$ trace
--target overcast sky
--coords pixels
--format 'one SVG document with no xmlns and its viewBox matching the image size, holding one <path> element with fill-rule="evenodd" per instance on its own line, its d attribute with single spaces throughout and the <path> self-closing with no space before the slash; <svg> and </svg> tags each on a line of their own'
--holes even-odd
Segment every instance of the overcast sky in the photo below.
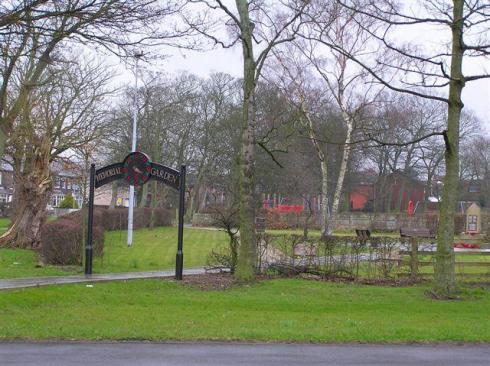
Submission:
<svg viewBox="0 0 490 366">
<path fill-rule="evenodd" d="M 165 72 L 174 73 L 180 71 L 184 71 L 204 77 L 208 76 L 211 72 L 222 72 L 230 74 L 236 77 L 241 77 L 243 73 L 242 67 L 241 48 L 237 47 L 232 49 L 219 49 L 203 52 L 172 50 L 172 54 L 166 60 L 160 61 L 156 64 L 149 65 L 151 69 L 158 69 Z M 464 88 L 463 99 L 466 108 L 470 109 L 481 119 L 488 134 L 490 134 L 490 79 L 486 79 L 469 83 Z M 487 60 L 487 64 L 474 66 L 478 68 L 482 66 L 489 70 L 490 66 Z"/>
</svg>

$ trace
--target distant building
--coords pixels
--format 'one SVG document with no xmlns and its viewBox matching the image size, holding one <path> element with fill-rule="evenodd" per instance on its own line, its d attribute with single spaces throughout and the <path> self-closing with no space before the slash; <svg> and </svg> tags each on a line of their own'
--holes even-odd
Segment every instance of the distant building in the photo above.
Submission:
<svg viewBox="0 0 490 366">
<path fill-rule="evenodd" d="M 485 207 L 490 206 L 490 202 L 487 202 L 488 197 L 486 197 L 484 187 L 484 180 L 464 180 L 460 182 L 460 200 L 463 201 L 478 202 L 480 206 Z"/>
<path fill-rule="evenodd" d="M 58 207 L 65 197 L 69 194 L 73 196 L 79 207 L 83 206 L 83 199 L 80 185 L 81 179 L 79 174 L 76 169 L 66 164 L 60 164 L 53 167 L 53 191 L 51 197 L 49 206 L 53 207 Z"/>
<path fill-rule="evenodd" d="M 351 178 L 350 182 L 345 188 L 349 202 L 351 211 L 370 211 L 387 212 L 391 211 L 398 212 L 402 212 L 406 211 L 410 200 L 414 205 L 416 213 L 422 210 L 437 211 L 442 191 L 442 177 L 433 180 L 430 188 L 430 192 L 425 192 L 428 186 L 426 182 L 418 180 L 402 172 L 397 171 L 385 176 L 373 176 L 373 172 L 365 172 L 357 173 Z M 460 183 L 459 201 L 463 202 L 476 203 L 481 207 L 488 206 L 487 199 L 483 188 L 484 182 L 480 180 L 462 180 Z"/>
<path fill-rule="evenodd" d="M 481 232 L 481 208 L 477 203 L 473 202 L 466 202 L 464 207 L 465 209 L 464 213 L 466 217 L 466 232 L 470 234 L 477 234 Z"/>
<path fill-rule="evenodd" d="M 4 204 L 8 203 L 12 201 L 13 191 L 13 170 L 10 164 L 3 162 L 0 165 L 0 204 Z"/>
<path fill-rule="evenodd" d="M 53 164 L 53 191 L 47 207 L 48 210 L 52 209 L 58 206 L 68 194 L 72 195 L 80 208 L 83 203 L 83 198 L 81 194 L 80 183 L 80 177 L 76 170 L 66 164 Z M 12 202 L 14 191 L 14 173 L 11 164 L 4 162 L 0 166 L 0 203 L 8 203 Z"/>
<path fill-rule="evenodd" d="M 350 204 L 351 211 L 371 211 L 375 210 L 379 212 L 398 211 L 406 211 L 410 200 L 416 206 L 424 202 L 425 190 L 425 185 L 421 182 L 401 172 L 394 172 L 388 175 L 375 177 L 371 174 L 367 174 L 363 179 L 360 173 L 351 185 L 348 195 Z"/>
</svg>

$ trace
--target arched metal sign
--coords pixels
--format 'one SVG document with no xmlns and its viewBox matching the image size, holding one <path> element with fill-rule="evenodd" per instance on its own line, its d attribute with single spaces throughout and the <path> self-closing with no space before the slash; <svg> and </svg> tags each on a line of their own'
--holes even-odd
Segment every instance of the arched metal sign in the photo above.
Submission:
<svg viewBox="0 0 490 366">
<path fill-rule="evenodd" d="M 185 191 L 185 182 L 186 168 L 183 164 L 179 171 L 157 163 L 153 163 L 147 155 L 141 152 L 131 152 L 122 162 L 109 165 L 96 170 L 95 165 L 91 163 L 89 189 L 88 222 L 87 238 L 85 250 L 85 275 L 92 275 L 93 247 L 93 221 L 94 199 L 95 188 L 101 187 L 116 180 L 123 179 L 130 185 L 141 186 L 148 182 L 151 179 L 155 179 L 179 191 L 178 233 L 178 243 L 177 247 L 175 276 L 177 280 L 182 280 L 183 264 L 183 227 Z"/>
</svg>

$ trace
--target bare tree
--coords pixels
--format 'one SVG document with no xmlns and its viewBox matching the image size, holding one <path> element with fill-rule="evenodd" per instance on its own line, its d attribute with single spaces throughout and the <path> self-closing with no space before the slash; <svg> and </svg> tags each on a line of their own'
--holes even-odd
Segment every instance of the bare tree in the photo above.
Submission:
<svg viewBox="0 0 490 366">
<path fill-rule="evenodd" d="M 331 48 L 331 44 L 335 45 L 354 57 L 371 53 L 371 47 L 370 36 L 363 31 L 363 26 L 372 29 L 378 27 L 377 20 L 369 17 L 360 18 L 358 13 L 356 18 L 353 11 L 345 8 L 335 2 L 328 4 L 320 2 L 314 7 L 310 7 L 310 16 L 314 16 L 314 21 L 306 21 L 301 33 L 302 37 L 299 41 L 295 42 L 298 49 L 308 61 L 309 66 L 313 68 L 321 78 L 325 89 L 329 91 L 335 104 L 339 108 L 346 130 L 346 135 L 342 150 L 338 175 L 332 202 L 331 215 L 335 215 L 338 211 L 344 183 L 353 144 L 353 135 L 356 129 L 361 127 L 363 115 L 366 109 L 377 101 L 382 88 L 373 84 L 371 75 L 348 57 L 345 53 L 341 53 Z M 377 67 L 376 71 L 379 75 L 383 73 L 383 67 Z"/>
<path fill-rule="evenodd" d="M 82 147 L 104 134 L 103 100 L 109 91 L 106 86 L 111 75 L 101 66 L 89 63 L 81 64 L 73 60 L 66 60 L 54 66 L 50 66 L 46 71 L 49 82 L 30 94 L 28 103 L 24 106 L 21 114 L 16 118 L 13 133 L 9 139 L 7 151 L 13 162 L 14 170 L 14 202 L 15 206 L 11 228 L 0 237 L 0 246 L 31 248 L 39 245 L 40 228 L 46 217 L 46 206 L 53 188 L 51 164 L 73 149 Z"/>
<path fill-rule="evenodd" d="M 471 139 L 468 139 L 464 144 L 461 162 L 462 168 L 462 178 L 471 182 L 474 182 L 480 190 L 480 204 L 482 204 L 486 207 L 490 207 L 490 138 L 483 136 L 476 136 Z"/>
<path fill-rule="evenodd" d="M 194 139 L 195 150 L 192 158 L 196 176 L 195 182 L 189 198 L 189 202 L 187 210 L 187 216 L 190 220 L 198 205 L 196 203 L 202 188 L 206 185 L 213 186 L 214 180 L 213 178 L 214 172 L 221 170 L 219 166 L 223 161 L 223 157 L 232 155 L 233 150 L 230 145 L 230 139 L 229 132 L 225 125 L 229 122 L 229 117 L 237 108 L 236 97 L 239 93 L 237 82 L 231 76 L 224 74 L 212 74 L 210 78 L 202 83 L 201 90 L 197 99 L 196 112 L 196 119 L 193 126 L 195 132 Z"/>
<path fill-rule="evenodd" d="M 303 1 L 293 2 L 293 6 L 274 6 L 273 2 L 265 1 L 259 1 L 235 0 L 236 9 L 233 9 L 220 0 L 191 0 L 188 2 L 203 4 L 210 10 L 218 14 L 213 22 L 205 22 L 205 16 L 201 17 L 202 22 L 189 24 L 200 31 L 207 39 L 216 44 L 225 47 L 230 47 L 238 43 L 242 44 L 243 66 L 243 97 L 241 126 L 240 181 L 240 247 L 236 275 L 240 280 L 249 280 L 255 278 L 256 252 L 256 239 L 254 223 L 255 219 L 255 197 L 254 166 L 256 155 L 256 124 L 255 93 L 256 87 L 266 60 L 272 49 L 278 45 L 291 41 L 297 33 L 301 15 L 309 3 Z M 223 25 L 222 16 L 226 19 L 224 23 L 229 29 L 232 34 L 232 40 L 228 42 L 221 40 L 218 34 L 222 27 L 216 32 L 217 24 Z"/>
<path fill-rule="evenodd" d="M 328 150 L 324 141 L 329 138 L 323 136 L 321 132 L 322 128 L 327 125 L 329 121 L 318 117 L 318 111 L 324 109 L 329 109 L 331 105 L 331 94 L 324 92 L 317 87 L 318 82 L 314 78 L 309 71 L 309 62 L 303 58 L 296 47 L 291 46 L 287 46 L 282 50 L 277 50 L 273 53 L 277 64 L 271 66 L 269 70 L 269 77 L 273 78 L 275 82 L 289 102 L 295 107 L 298 112 L 298 119 L 301 125 L 306 131 L 308 138 L 314 149 L 317 158 L 320 164 L 321 178 L 321 234 L 326 236 L 329 232 L 329 220 L 330 216 L 329 207 L 329 173 Z M 322 116 L 328 116 L 324 112 Z"/>
<path fill-rule="evenodd" d="M 0 8 L 0 42 L 1 46 L 0 61 L 0 155 L 3 155 L 6 140 L 12 133 L 16 119 L 29 101 L 29 95 L 38 87 L 44 83 L 43 77 L 47 68 L 56 61 L 56 50 L 73 47 L 94 46 L 121 56 L 132 55 L 134 48 L 157 43 L 175 45 L 179 36 L 189 35 L 186 29 L 180 28 L 170 19 L 177 17 L 181 8 L 180 2 L 168 1 L 138 0 L 129 2 L 121 0 L 105 0 L 25 1 L 17 0 L 1 3 Z M 27 63 L 31 65 L 22 73 L 16 72 Z M 169 27 L 164 27 L 158 22 L 165 18 Z"/>
<path fill-rule="evenodd" d="M 383 26 L 375 29 L 363 28 L 371 37 L 379 42 L 382 52 L 393 55 L 392 59 L 385 62 L 386 66 L 394 70 L 391 76 L 378 75 L 375 70 L 378 61 L 376 57 L 356 57 L 338 45 L 331 44 L 332 48 L 350 58 L 363 67 L 380 83 L 393 90 L 443 102 L 447 105 L 447 119 L 445 130 L 441 131 L 445 144 L 445 161 L 446 171 L 440 209 L 440 219 L 436 260 L 434 293 L 443 297 L 453 296 L 455 289 L 454 254 L 453 248 L 455 204 L 458 198 L 459 144 L 460 116 L 464 105 L 461 99 L 461 94 L 466 83 L 490 77 L 485 70 L 470 75 L 463 68 L 463 58 L 468 57 L 488 57 L 490 53 L 490 42 L 488 38 L 490 18 L 490 4 L 484 0 L 439 0 L 410 2 L 410 6 L 405 2 L 393 0 L 383 0 L 374 2 L 367 0 L 336 0 L 339 4 L 363 16 L 368 16 L 382 22 Z M 413 28 L 418 30 L 424 27 L 427 32 L 436 27 L 447 31 L 446 36 L 440 43 L 440 47 L 428 48 L 414 42 L 408 44 L 395 39 L 401 31 L 410 32 Z M 438 90 L 448 92 L 447 96 L 433 92 Z"/>
</svg>

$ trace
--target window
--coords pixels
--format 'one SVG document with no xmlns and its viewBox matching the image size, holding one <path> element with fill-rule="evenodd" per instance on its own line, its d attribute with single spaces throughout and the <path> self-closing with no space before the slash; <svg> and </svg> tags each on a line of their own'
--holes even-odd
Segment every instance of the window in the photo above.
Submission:
<svg viewBox="0 0 490 366">
<path fill-rule="evenodd" d="M 476 184 L 470 184 L 468 188 L 468 192 L 471 193 L 479 193 L 480 191 L 480 187 Z"/>
<path fill-rule="evenodd" d="M 9 199 L 8 194 L 4 193 L 1 193 L 0 196 L 0 203 L 5 203 L 9 202 Z"/>
<path fill-rule="evenodd" d="M 61 202 L 62 202 L 65 197 L 64 194 L 56 194 L 52 196 L 52 206 L 54 207 L 58 207 Z"/>
<path fill-rule="evenodd" d="M 0 172 L 0 185 L 4 184 L 3 183 L 3 173 Z"/>
<path fill-rule="evenodd" d="M 468 231 L 476 232 L 478 228 L 478 216 L 476 215 L 468 215 Z"/>
</svg>

